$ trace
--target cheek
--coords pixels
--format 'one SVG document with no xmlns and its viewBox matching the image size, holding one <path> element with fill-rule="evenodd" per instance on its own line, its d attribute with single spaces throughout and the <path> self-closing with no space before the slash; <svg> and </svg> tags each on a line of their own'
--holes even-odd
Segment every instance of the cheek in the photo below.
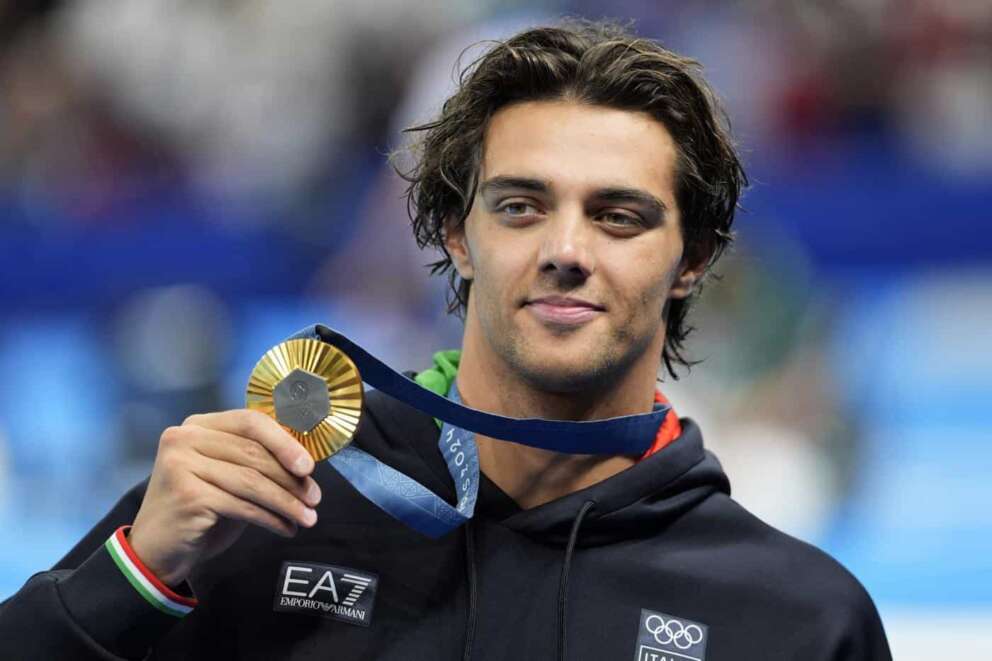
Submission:
<svg viewBox="0 0 992 661">
<path fill-rule="evenodd" d="M 651 310 L 660 312 L 668 298 L 669 293 L 678 273 L 679 261 L 671 248 L 647 247 L 633 254 L 628 250 L 612 255 L 606 263 L 613 265 L 611 279 L 615 284 L 622 296 L 641 309 L 647 308 Z"/>
<path fill-rule="evenodd" d="M 490 302 L 516 300 L 521 295 L 521 288 L 525 286 L 526 276 L 529 268 L 534 268 L 529 260 L 527 246 L 517 244 L 509 238 L 494 236 L 478 236 L 483 240 L 474 244 L 474 275 L 473 288 L 479 288 L 485 292 L 483 296 Z"/>
<path fill-rule="evenodd" d="M 640 292 L 639 307 L 637 314 L 646 324 L 654 326 L 664 317 L 670 284 L 667 273 L 657 275 L 649 287 L 645 288 Z"/>
</svg>

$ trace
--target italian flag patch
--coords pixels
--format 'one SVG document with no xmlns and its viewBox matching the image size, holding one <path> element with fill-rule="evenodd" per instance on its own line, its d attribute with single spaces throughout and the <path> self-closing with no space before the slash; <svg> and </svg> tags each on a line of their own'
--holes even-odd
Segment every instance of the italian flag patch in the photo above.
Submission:
<svg viewBox="0 0 992 661">
<path fill-rule="evenodd" d="M 198 604 L 195 599 L 179 595 L 165 585 L 144 566 L 130 547 L 125 536 L 125 531 L 129 525 L 118 529 L 104 544 L 114 562 L 137 592 L 147 601 L 160 611 L 179 618 L 184 617 Z"/>
</svg>

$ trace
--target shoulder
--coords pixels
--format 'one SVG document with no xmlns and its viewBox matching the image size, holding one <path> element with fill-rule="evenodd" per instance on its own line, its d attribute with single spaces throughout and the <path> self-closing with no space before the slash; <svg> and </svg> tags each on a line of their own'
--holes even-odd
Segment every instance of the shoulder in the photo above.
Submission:
<svg viewBox="0 0 992 661">
<path fill-rule="evenodd" d="M 786 534 L 763 521 L 725 494 L 719 493 L 710 498 L 706 504 L 730 551 L 734 567 L 732 574 L 758 602 L 775 603 L 774 610 L 796 623 L 805 621 L 807 631 L 819 641 L 831 640 L 840 648 L 876 650 L 877 658 L 888 658 L 883 627 L 874 602 L 861 582 L 835 558 L 813 545 Z"/>
<path fill-rule="evenodd" d="M 830 555 L 765 523 L 723 492 L 716 492 L 669 527 L 656 543 L 666 545 L 665 552 L 657 554 L 667 566 L 677 563 L 681 578 L 705 595 L 703 609 L 715 609 L 710 615 L 714 626 L 720 618 L 729 618 L 729 628 L 743 628 L 751 636 L 775 638 L 791 658 L 861 661 L 891 659 L 883 626 L 874 603 L 865 588 L 855 576 Z"/>
</svg>

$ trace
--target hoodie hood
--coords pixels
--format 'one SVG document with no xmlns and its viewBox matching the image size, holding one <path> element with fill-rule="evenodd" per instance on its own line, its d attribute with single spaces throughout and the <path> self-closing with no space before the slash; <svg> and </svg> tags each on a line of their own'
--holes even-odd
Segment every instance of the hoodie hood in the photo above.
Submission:
<svg viewBox="0 0 992 661">
<path fill-rule="evenodd" d="M 729 482 L 716 457 L 705 450 L 698 426 L 690 419 L 682 419 L 682 435 L 665 448 L 625 470 L 592 486 L 529 510 L 522 510 L 502 520 L 504 525 L 527 535 L 555 544 L 563 544 L 567 541 L 574 518 L 585 502 L 592 502 L 592 507 L 584 519 L 578 546 L 585 547 L 603 545 L 630 539 L 655 536 L 663 528 L 716 492 L 730 494 Z"/>
<path fill-rule="evenodd" d="M 565 545 L 576 516 L 586 502 L 593 505 L 584 516 L 578 547 L 598 546 L 653 535 L 715 492 L 730 493 L 729 482 L 716 457 L 704 449 L 701 431 L 692 420 L 682 419 L 682 434 L 666 447 L 619 473 L 594 485 L 537 507 L 524 510 L 483 473 L 480 477 L 479 498 L 475 513 L 546 544 Z M 405 473 L 450 502 L 455 500 L 453 484 L 437 444 L 439 427 L 433 418 L 380 392 L 370 391 L 367 400 L 368 424 L 375 424 L 379 433 L 362 436 L 383 441 L 365 449 L 385 463 Z M 457 372 L 460 352 L 449 350 L 435 353 L 433 367 L 411 376 L 423 386 L 440 393 L 446 393 Z"/>
</svg>

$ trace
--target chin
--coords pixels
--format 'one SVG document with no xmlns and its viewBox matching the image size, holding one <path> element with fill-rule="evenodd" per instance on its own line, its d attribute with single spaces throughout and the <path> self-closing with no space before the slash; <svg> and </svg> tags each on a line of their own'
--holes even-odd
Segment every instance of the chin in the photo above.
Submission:
<svg viewBox="0 0 992 661">
<path fill-rule="evenodd" d="M 622 371 L 617 357 L 603 351 L 602 345 L 592 350 L 586 347 L 562 347 L 559 342 L 558 346 L 536 347 L 525 355 L 517 355 L 513 363 L 514 369 L 536 388 L 547 392 L 564 393 L 580 392 L 601 388 L 613 381 Z"/>
<path fill-rule="evenodd" d="M 493 319 L 482 319 L 483 335 L 488 346 L 511 370 L 537 390 L 562 394 L 588 392 L 606 389 L 621 379 L 650 343 L 650 338 L 637 338 L 628 332 L 617 332 L 602 319 L 577 327 L 557 329 L 525 317 L 508 323 L 484 323 Z"/>
</svg>

